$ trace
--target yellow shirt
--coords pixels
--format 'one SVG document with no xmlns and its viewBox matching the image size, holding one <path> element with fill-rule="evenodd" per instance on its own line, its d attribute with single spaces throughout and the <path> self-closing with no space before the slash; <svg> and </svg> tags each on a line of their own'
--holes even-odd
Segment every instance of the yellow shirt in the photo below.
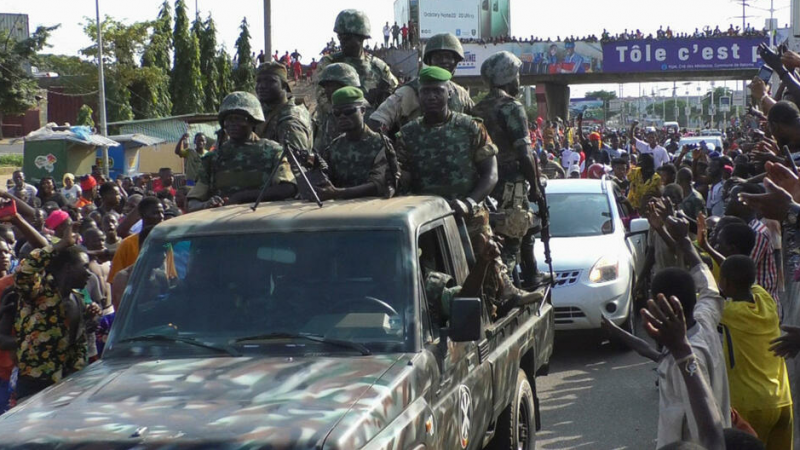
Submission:
<svg viewBox="0 0 800 450">
<path fill-rule="evenodd" d="M 138 233 L 129 236 L 120 243 L 113 258 L 107 281 L 113 284 L 114 276 L 120 271 L 134 264 L 138 258 L 139 250 L 139 237 Z"/>
<path fill-rule="evenodd" d="M 643 180 L 640 167 L 635 167 L 630 170 L 628 177 L 630 184 L 628 199 L 633 207 L 637 209 L 637 211 L 641 211 L 643 206 L 642 203 L 643 200 L 661 196 L 661 182 L 660 177 L 657 172 L 647 181 Z"/>
<path fill-rule="evenodd" d="M 751 289 L 755 302 L 725 300 L 721 323 L 724 327 L 723 345 L 730 388 L 731 406 L 739 411 L 749 411 L 778 408 L 791 405 L 792 401 L 786 365 L 784 359 L 776 356 L 769 350 L 770 342 L 781 335 L 776 303 L 767 291 L 755 284 Z"/>
</svg>

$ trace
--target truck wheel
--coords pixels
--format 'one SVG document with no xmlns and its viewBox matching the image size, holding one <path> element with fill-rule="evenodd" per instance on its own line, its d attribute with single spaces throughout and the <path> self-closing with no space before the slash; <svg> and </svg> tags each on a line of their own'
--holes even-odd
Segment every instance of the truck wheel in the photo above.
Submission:
<svg viewBox="0 0 800 450">
<path fill-rule="evenodd" d="M 533 390 L 524 371 L 520 368 L 512 402 L 500 415 L 496 427 L 496 433 L 488 448 L 495 450 L 535 450 L 535 438 L 536 422 Z"/>
</svg>

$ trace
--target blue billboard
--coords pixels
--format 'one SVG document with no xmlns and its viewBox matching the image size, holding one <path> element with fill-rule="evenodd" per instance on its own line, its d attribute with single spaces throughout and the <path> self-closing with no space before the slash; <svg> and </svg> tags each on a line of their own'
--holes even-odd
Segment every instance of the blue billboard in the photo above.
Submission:
<svg viewBox="0 0 800 450">
<path fill-rule="evenodd" d="M 629 40 L 611 42 L 602 44 L 603 58 L 603 72 L 612 73 L 681 71 L 739 69 L 758 69 L 763 63 L 758 54 L 758 46 L 762 43 L 767 43 L 768 39 L 764 37 L 714 37 L 693 39 Z"/>
</svg>

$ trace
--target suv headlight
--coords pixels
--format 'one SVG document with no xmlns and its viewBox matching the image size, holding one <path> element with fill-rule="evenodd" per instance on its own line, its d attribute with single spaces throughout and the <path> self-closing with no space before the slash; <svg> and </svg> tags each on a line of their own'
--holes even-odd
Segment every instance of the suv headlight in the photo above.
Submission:
<svg viewBox="0 0 800 450">
<path fill-rule="evenodd" d="M 589 279 L 592 283 L 603 283 L 617 279 L 619 275 L 619 261 L 617 257 L 603 256 L 595 263 L 590 272 Z"/>
</svg>

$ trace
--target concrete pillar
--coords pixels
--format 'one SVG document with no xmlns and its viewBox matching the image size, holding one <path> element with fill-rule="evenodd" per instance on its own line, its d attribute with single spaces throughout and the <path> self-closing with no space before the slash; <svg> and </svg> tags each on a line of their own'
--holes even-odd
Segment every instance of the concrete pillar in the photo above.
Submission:
<svg viewBox="0 0 800 450">
<path fill-rule="evenodd" d="M 546 109 L 547 113 L 546 118 L 549 120 L 554 120 L 558 117 L 560 117 L 566 121 L 569 120 L 569 111 L 570 89 L 568 85 L 564 84 L 548 83 L 544 83 L 544 93 L 545 101 L 547 105 Z M 537 85 L 537 95 L 539 90 Z M 540 112 L 542 111 L 540 107 Z"/>
</svg>

